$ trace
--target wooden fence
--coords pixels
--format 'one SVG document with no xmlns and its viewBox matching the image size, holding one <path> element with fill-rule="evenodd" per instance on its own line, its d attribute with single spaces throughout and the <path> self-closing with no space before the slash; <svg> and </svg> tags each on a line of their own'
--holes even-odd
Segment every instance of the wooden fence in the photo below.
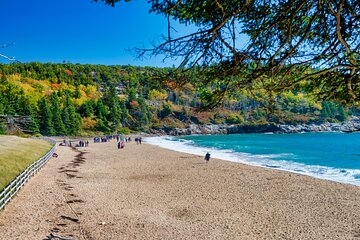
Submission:
<svg viewBox="0 0 360 240">
<path fill-rule="evenodd" d="M 29 166 L 10 183 L 0 192 L 0 210 L 2 210 L 8 202 L 9 202 L 31 177 L 35 175 L 48 161 L 53 155 L 56 149 L 56 142 L 52 140 L 48 139 L 43 139 L 53 144 L 53 146 L 46 154 L 36 161 Z"/>
</svg>

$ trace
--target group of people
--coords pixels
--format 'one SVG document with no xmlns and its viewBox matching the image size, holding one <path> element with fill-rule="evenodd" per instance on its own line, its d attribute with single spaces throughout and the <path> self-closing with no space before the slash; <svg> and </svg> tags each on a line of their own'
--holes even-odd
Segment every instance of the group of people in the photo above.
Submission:
<svg viewBox="0 0 360 240">
<path fill-rule="evenodd" d="M 132 141 L 131 137 L 118 137 L 117 140 L 118 141 L 117 145 L 118 149 L 121 149 L 125 147 L 125 143 L 130 142 Z M 142 144 L 142 139 L 141 137 L 137 137 L 133 140 L 135 140 L 136 144 Z"/>
<path fill-rule="evenodd" d="M 124 148 L 125 147 L 125 143 L 131 142 L 132 140 L 132 138 L 127 136 L 124 137 L 119 134 L 115 134 L 117 135 L 99 136 L 97 136 L 93 138 L 94 143 L 98 143 L 109 142 L 111 141 L 109 140 L 116 139 L 117 143 L 117 148 L 120 149 Z M 74 146 L 77 147 L 88 147 L 89 145 L 89 141 L 87 140 L 81 140 Z M 62 143 L 59 144 L 62 146 L 68 146 L 72 147 L 74 143 L 74 140 L 73 142 L 70 140 L 66 140 L 64 139 Z M 142 139 L 141 137 L 137 137 L 133 140 L 135 140 L 136 144 L 142 144 Z"/>
<path fill-rule="evenodd" d="M 125 147 L 125 145 L 124 141 L 118 141 L 117 145 L 118 149 L 121 149 Z"/>
<path fill-rule="evenodd" d="M 131 137 L 123 137 L 119 134 L 113 134 L 115 135 L 102 136 L 94 137 L 94 143 L 97 143 L 110 142 L 110 140 L 115 139 L 118 141 L 116 142 L 122 141 L 129 142 L 131 141 Z"/>
<path fill-rule="evenodd" d="M 136 138 L 135 137 L 135 141 L 137 144 L 141 144 L 142 142 L 142 138 L 140 137 Z"/>
<path fill-rule="evenodd" d="M 79 147 L 88 147 L 89 143 L 89 141 L 85 140 L 87 141 L 80 140 L 78 146 Z"/>
<path fill-rule="evenodd" d="M 124 137 L 124 138 L 119 135 L 116 136 L 117 142 L 121 141 L 130 142 L 131 141 L 131 137 Z"/>
<path fill-rule="evenodd" d="M 94 143 L 106 142 L 110 141 L 110 138 L 107 136 L 102 136 L 100 137 L 94 137 Z"/>
<path fill-rule="evenodd" d="M 125 147 L 125 142 L 128 143 L 126 142 L 130 142 L 132 141 L 131 137 L 126 137 L 128 136 L 122 137 L 118 135 L 116 137 L 117 141 L 117 145 L 118 149 L 121 149 Z M 135 140 L 136 142 L 136 139 Z"/>
<path fill-rule="evenodd" d="M 122 137 L 118 134 L 116 135 L 106 136 L 98 137 L 94 137 L 94 143 L 105 142 L 111 141 L 109 140 L 112 139 L 116 139 L 117 141 L 117 148 L 119 149 L 123 149 L 125 146 L 125 142 L 131 142 L 131 137 Z M 84 141 L 85 140 L 80 140 L 76 147 L 87 147 L 89 146 L 89 142 L 88 140 Z M 68 146 L 72 147 L 72 143 L 69 139 L 68 141 L 64 139 L 62 143 L 59 144 L 62 146 Z M 204 160 L 207 162 L 209 162 L 210 158 L 210 154 L 208 151 L 205 155 Z M 136 137 L 134 141 L 138 144 L 142 144 L 142 138 L 140 137 Z M 54 153 L 54 157 L 57 157 L 57 155 L 58 154 Z"/>
<path fill-rule="evenodd" d="M 62 146 L 66 146 L 73 147 L 74 141 L 64 139 L 59 145 Z M 87 140 L 81 140 L 78 142 L 79 143 L 74 146 L 76 147 L 88 147 L 89 145 L 89 141 Z"/>
</svg>

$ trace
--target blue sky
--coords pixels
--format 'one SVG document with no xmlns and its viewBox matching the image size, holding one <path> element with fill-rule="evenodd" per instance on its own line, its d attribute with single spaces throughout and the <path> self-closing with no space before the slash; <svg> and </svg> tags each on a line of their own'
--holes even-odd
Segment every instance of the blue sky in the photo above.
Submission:
<svg viewBox="0 0 360 240">
<path fill-rule="evenodd" d="M 167 60 L 163 64 L 162 57 L 154 57 L 140 61 L 126 50 L 134 47 L 149 46 L 149 42 L 158 38 L 167 31 L 167 22 L 164 17 L 148 13 L 149 6 L 145 0 L 134 0 L 129 3 L 122 3 L 113 8 L 102 3 L 91 3 L 91 0 L 20 0 L 0 0 L 0 13 L 1 31 L 0 44 L 15 43 L 11 47 L 0 49 L 0 53 L 13 57 L 22 62 L 52 62 L 59 63 L 66 61 L 73 63 L 84 63 L 113 65 L 117 64 L 121 65 L 156 66 L 162 67 L 176 65 L 176 61 Z M 178 29 L 186 31 L 186 28 L 177 26 Z M 0 62 L 10 62 L 0 58 Z"/>
</svg>

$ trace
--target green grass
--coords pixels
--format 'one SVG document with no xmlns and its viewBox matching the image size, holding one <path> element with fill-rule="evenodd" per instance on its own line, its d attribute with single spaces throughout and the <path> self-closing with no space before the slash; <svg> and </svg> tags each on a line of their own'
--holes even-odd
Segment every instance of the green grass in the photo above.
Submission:
<svg viewBox="0 0 360 240">
<path fill-rule="evenodd" d="M 42 156 L 49 150 L 51 149 L 52 145 L 45 141 L 26 138 L 22 138 L 14 136 L 0 136 L 0 192 L 8 184 L 19 174 L 24 170 L 32 163 L 37 160 Z"/>
</svg>

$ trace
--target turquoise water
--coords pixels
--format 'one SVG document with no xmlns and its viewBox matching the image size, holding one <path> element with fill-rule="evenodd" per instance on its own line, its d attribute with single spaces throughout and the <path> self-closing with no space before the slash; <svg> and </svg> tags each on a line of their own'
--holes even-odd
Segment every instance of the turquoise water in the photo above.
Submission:
<svg viewBox="0 0 360 240">
<path fill-rule="evenodd" d="M 360 169 L 360 133 L 344 134 L 346 133 L 308 133 L 304 134 L 246 134 L 202 136 L 192 136 L 182 137 L 182 139 L 191 140 L 198 146 L 222 149 L 228 149 L 236 152 L 240 152 L 263 156 L 270 155 L 269 158 L 273 160 L 283 160 L 301 163 L 308 165 L 318 165 L 328 167 L 352 169 Z"/>
<path fill-rule="evenodd" d="M 154 138 L 149 142 L 164 147 L 179 151 L 202 155 L 209 151 L 213 157 L 231 161 L 294 172 L 334 181 L 352 184 L 360 186 L 360 133 L 306 133 L 302 134 L 244 134 L 222 135 L 202 135 L 178 137 Z"/>
</svg>

